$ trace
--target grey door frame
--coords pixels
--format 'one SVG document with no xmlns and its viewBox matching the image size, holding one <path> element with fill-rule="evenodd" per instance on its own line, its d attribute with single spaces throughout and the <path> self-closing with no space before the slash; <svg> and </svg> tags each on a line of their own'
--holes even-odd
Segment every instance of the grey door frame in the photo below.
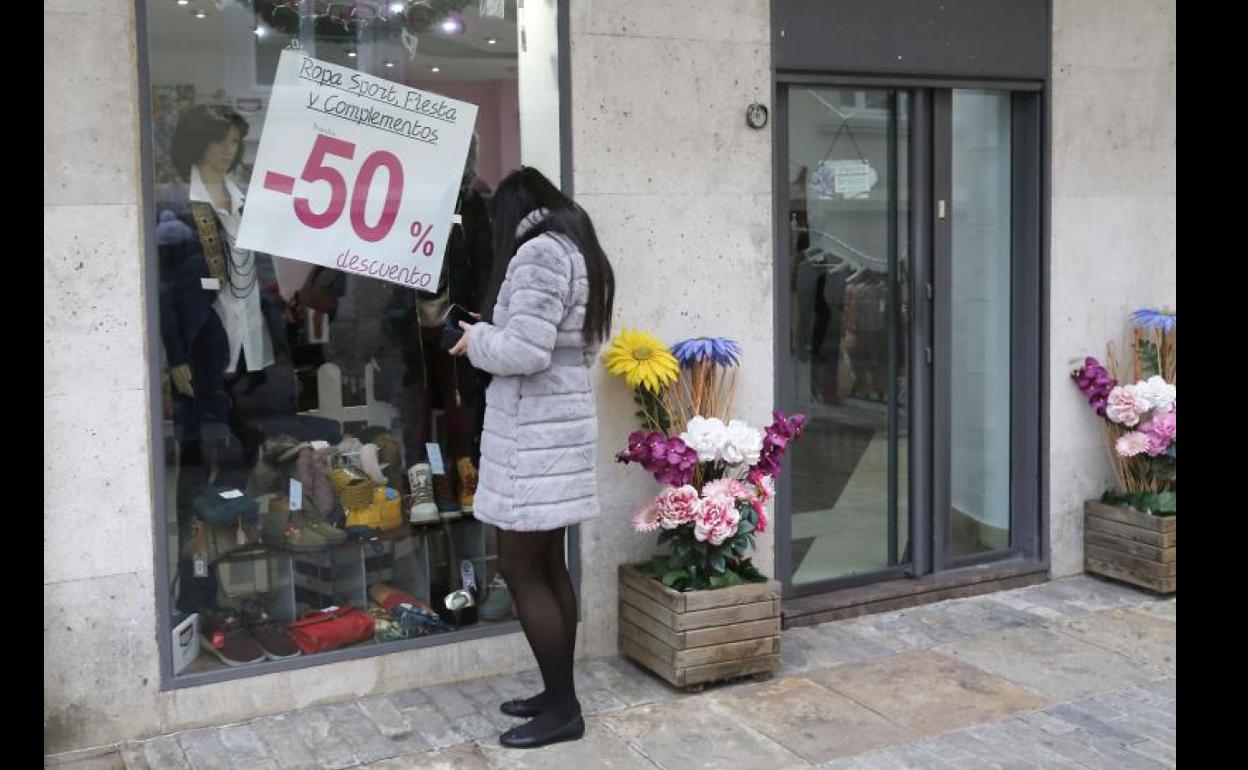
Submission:
<svg viewBox="0 0 1248 770">
<path fill-rule="evenodd" d="M 1047 93 L 1042 82 L 994 79 L 975 80 L 776 72 L 773 84 L 773 246 L 774 254 L 775 384 L 778 408 L 787 408 L 795 385 L 790 366 L 780 364 L 788 354 L 791 313 L 787 273 L 789 256 L 788 101 L 791 86 L 817 86 L 900 90 L 909 92 L 909 136 L 910 318 L 908 358 L 908 432 L 910 561 L 895 564 L 895 510 L 890 510 L 890 568 L 796 586 L 792 582 L 792 460 L 786 459 L 778 487 L 776 515 L 776 573 L 786 597 L 796 597 L 902 578 L 910 578 L 1019 557 L 1039 561 L 1046 557 L 1039 538 L 1046 529 L 1043 501 L 1044 366 L 1040 358 L 1045 322 L 1042 316 L 1046 252 L 1044 195 L 1048 171 L 1044 161 L 1047 136 Z M 948 516 L 935 513 L 949 510 L 948 437 L 950 306 L 943 298 L 950 296 L 951 219 L 936 220 L 934 199 L 951 200 L 951 95 L 954 88 L 987 88 L 1011 91 L 1013 101 L 1011 335 L 1011 537 L 1009 548 L 956 559 L 947 558 Z M 890 462 L 890 481 L 894 479 L 895 462 Z"/>
</svg>

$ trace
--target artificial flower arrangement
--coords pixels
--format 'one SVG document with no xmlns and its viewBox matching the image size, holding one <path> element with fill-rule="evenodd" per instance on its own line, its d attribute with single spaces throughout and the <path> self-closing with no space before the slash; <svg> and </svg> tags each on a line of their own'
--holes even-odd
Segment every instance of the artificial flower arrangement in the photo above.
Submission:
<svg viewBox="0 0 1248 770">
<path fill-rule="evenodd" d="M 642 573 L 678 591 L 718 588 L 767 580 L 745 555 L 756 546 L 755 537 L 769 526 L 765 503 L 774 496 L 774 483 L 788 445 L 804 431 L 805 415 L 773 412 L 774 423 L 761 430 L 731 416 L 741 350 L 735 342 L 724 338 L 696 338 L 677 343 L 669 349 L 649 333 L 626 329 L 613 340 L 603 357 L 608 371 L 625 379 L 639 405 L 642 428 L 629 434 L 628 447 L 617 455 L 618 462 L 639 464 L 665 486 L 632 516 L 636 532 L 659 532 L 657 544 L 669 546 L 669 553 L 657 555 L 639 567 Z"/>
<path fill-rule="evenodd" d="M 1140 309 L 1132 314 L 1131 369 L 1132 383 L 1120 384 L 1123 373 L 1111 345 L 1107 345 L 1107 367 L 1092 357 L 1086 358 L 1083 366 L 1072 373 L 1072 378 L 1102 421 L 1115 476 L 1116 489 L 1105 492 L 1102 503 L 1131 507 L 1160 517 L 1176 514 L 1177 406 L 1177 339 L 1175 310 L 1163 309 Z"/>
</svg>

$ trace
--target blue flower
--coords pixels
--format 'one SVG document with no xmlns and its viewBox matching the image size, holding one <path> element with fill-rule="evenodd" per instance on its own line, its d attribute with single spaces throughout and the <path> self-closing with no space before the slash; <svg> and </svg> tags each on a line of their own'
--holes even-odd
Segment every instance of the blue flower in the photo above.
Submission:
<svg viewBox="0 0 1248 770">
<path fill-rule="evenodd" d="M 711 338 L 701 337 L 679 342 L 671 347 L 671 352 L 678 360 L 682 366 L 690 366 L 704 360 L 709 359 L 717 365 L 725 367 L 737 365 L 741 351 L 739 345 L 730 339 L 715 337 Z"/>
<path fill-rule="evenodd" d="M 1176 327 L 1176 312 L 1167 307 L 1160 308 L 1143 308 L 1135 311 L 1132 315 L 1132 320 L 1137 327 L 1156 328 L 1166 332 L 1174 331 Z"/>
</svg>

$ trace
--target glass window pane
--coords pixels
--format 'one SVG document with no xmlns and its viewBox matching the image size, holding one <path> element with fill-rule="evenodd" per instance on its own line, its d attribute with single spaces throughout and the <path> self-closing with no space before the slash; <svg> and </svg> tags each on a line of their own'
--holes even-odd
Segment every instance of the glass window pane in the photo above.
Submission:
<svg viewBox="0 0 1248 770">
<path fill-rule="evenodd" d="M 430 610 L 430 615 L 380 626 L 368 645 L 483 623 L 473 612 L 446 610 L 445 597 L 473 582 L 483 600 L 498 563 L 493 530 L 469 516 L 484 402 L 483 387 L 464 359 L 452 359 L 439 344 L 440 319 L 450 301 L 477 312 L 492 262 L 488 201 L 495 186 L 522 162 L 560 179 L 557 0 L 443 3 L 460 9 L 434 12 L 428 3 L 179 3 L 152 0 L 146 6 L 151 112 L 155 258 L 158 268 L 164 411 L 166 526 L 174 615 L 170 627 L 198 612 L 204 650 L 181 671 L 201 671 L 254 662 L 249 652 L 210 644 L 230 613 L 262 609 L 282 628 L 308 610 L 348 603 L 384 616 L 398 595 Z M 259 189 L 251 176 L 261 141 L 294 141 L 281 123 L 267 122 L 279 58 L 294 40 L 306 55 L 358 74 L 477 105 L 472 144 L 454 202 L 459 221 L 448 229 L 442 269 L 426 292 L 306 262 L 297 254 L 269 254 L 238 247 L 237 239 L 248 193 Z M 343 155 L 326 164 L 355 181 L 366 158 Z M 368 195 L 361 221 L 378 223 L 389 198 Z M 313 211 L 325 211 L 328 186 L 307 194 Z M 290 651 L 268 649 L 258 660 L 279 658 Z M 394 173 L 382 161 L 372 179 Z M 303 483 L 298 502 L 290 480 Z M 404 189 L 420 182 L 409 172 Z"/>
<path fill-rule="evenodd" d="M 793 448 L 792 579 L 797 586 L 883 569 L 908 561 L 906 359 L 904 342 L 909 313 L 902 300 L 908 284 L 906 176 L 909 129 L 907 94 L 897 91 L 794 87 L 789 89 L 788 173 L 790 182 L 789 303 L 792 323 L 785 363 L 794 374 L 795 391 L 786 397 L 809 416 L 805 437 Z"/>
<path fill-rule="evenodd" d="M 952 101 L 952 266 L 951 509 L 949 513 L 949 556 L 954 557 L 1007 548 L 1010 541 L 1010 472 L 1011 98 L 1007 92 L 954 90 Z"/>
</svg>

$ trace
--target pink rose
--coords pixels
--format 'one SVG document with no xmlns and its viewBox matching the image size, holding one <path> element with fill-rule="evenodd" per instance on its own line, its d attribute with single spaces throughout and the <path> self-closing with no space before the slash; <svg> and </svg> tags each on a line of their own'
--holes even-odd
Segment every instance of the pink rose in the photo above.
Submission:
<svg viewBox="0 0 1248 770">
<path fill-rule="evenodd" d="M 663 529 L 673 529 L 683 524 L 694 520 L 703 503 L 697 490 L 692 485 L 684 485 L 679 487 L 669 487 L 660 493 L 656 501 L 657 512 L 659 521 Z"/>
<path fill-rule="evenodd" d="M 1150 409 L 1151 405 L 1142 401 L 1133 390 L 1122 387 L 1115 387 L 1109 394 L 1106 411 L 1106 415 L 1112 422 L 1134 428 L 1138 423 L 1141 415 L 1145 413 Z"/>
<path fill-rule="evenodd" d="M 732 497 L 725 495 L 719 495 L 702 501 L 702 505 L 696 516 L 694 533 L 697 540 L 709 542 L 713 545 L 720 545 L 726 539 L 736 533 L 739 523 L 740 515 L 736 508 L 736 502 Z"/>
<path fill-rule="evenodd" d="M 1134 457 L 1146 451 L 1148 446 L 1148 435 L 1139 431 L 1133 431 L 1119 438 L 1115 445 L 1115 449 L 1121 457 Z"/>
<path fill-rule="evenodd" d="M 1170 445 L 1170 441 L 1163 436 L 1152 433 L 1145 433 L 1146 439 L 1146 451 L 1149 456 L 1156 457 L 1163 455 L 1168 449 Z"/>
<path fill-rule="evenodd" d="M 702 490 L 702 497 L 706 499 L 716 496 L 724 495 L 743 500 L 747 500 L 753 496 L 748 487 L 738 479 L 726 478 L 712 481 L 705 484 Z"/>
<path fill-rule="evenodd" d="M 1177 441 L 1177 412 L 1173 411 L 1157 412 L 1150 421 L 1140 428 L 1141 431 L 1166 439 L 1169 444 Z"/>
</svg>

